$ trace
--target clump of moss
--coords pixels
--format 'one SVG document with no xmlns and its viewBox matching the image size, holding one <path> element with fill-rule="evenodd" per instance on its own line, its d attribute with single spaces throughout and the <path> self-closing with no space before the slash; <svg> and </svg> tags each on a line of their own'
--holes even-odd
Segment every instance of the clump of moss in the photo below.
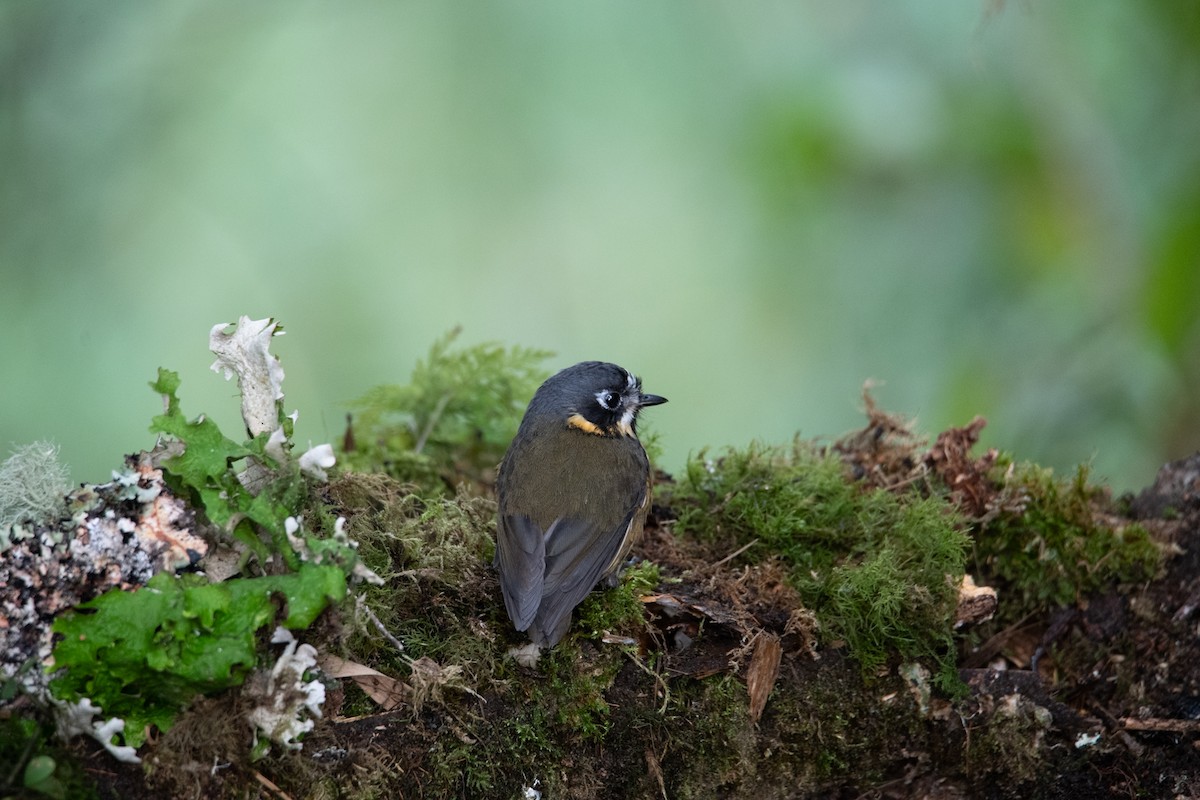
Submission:
<svg viewBox="0 0 1200 800">
<path fill-rule="evenodd" d="M 636 638 L 645 628 L 646 622 L 644 606 L 640 598 L 653 590 L 660 580 L 660 570 L 656 565 L 646 560 L 622 572 L 616 586 L 608 590 L 595 591 L 587 596 L 576 611 L 572 629 L 580 632 L 587 638 L 599 638 L 608 633 Z"/>
<path fill-rule="evenodd" d="M 343 446 L 342 464 L 363 472 L 381 472 L 419 487 L 422 491 L 448 495 L 461 481 L 490 485 L 495 468 L 515 434 L 526 403 L 547 374 L 540 364 L 551 355 L 548 351 L 486 343 L 460 349 L 451 348 L 460 331 L 456 328 L 434 342 L 425 360 L 418 361 L 408 385 L 384 385 L 373 388 L 351 405 L 356 414 Z"/>
<path fill-rule="evenodd" d="M 583 658 L 578 639 L 572 639 L 547 652 L 543 658 L 544 684 L 540 702 L 552 709 L 559 739 L 578 739 L 601 742 L 608 730 L 609 705 L 604 696 L 625 661 L 616 647 L 606 647 Z"/>
<path fill-rule="evenodd" d="M 735 676 L 727 675 L 700 680 L 684 679 L 673 681 L 670 701 L 665 716 L 650 728 L 647 739 L 662 752 L 661 768 L 672 797 L 695 798 L 722 796 L 777 798 L 826 796 L 821 787 L 850 775 L 860 788 L 876 785 L 906 759 L 906 752 L 921 751 L 931 735 L 901 677 L 893 674 L 867 686 L 852 662 L 834 657 L 816 667 L 802 666 L 803 678 L 779 684 L 760 723 L 752 722 L 746 688 Z"/>
<path fill-rule="evenodd" d="M 1044 751 L 1046 734 L 1052 727 L 1052 717 L 1048 710 L 1017 693 L 1013 693 L 997 700 L 986 723 L 973 728 L 966 746 L 966 768 L 969 775 L 977 780 L 988 776 L 1000 778 L 1014 788 L 1034 782 L 1045 768 Z"/>
<path fill-rule="evenodd" d="M 492 672 L 497 651 L 493 640 L 503 606 L 496 602 L 498 588 L 489 566 L 492 557 L 495 503 L 490 499 L 462 493 L 452 498 L 424 498 L 411 487 L 386 476 L 346 473 L 326 489 L 331 508 L 347 518 L 347 531 L 358 544 L 361 560 L 385 581 L 383 586 L 364 586 L 360 593 L 374 620 L 355 601 L 346 603 L 346 616 L 354 621 L 344 646 L 356 659 L 392 674 L 407 672 L 407 658 L 430 657 L 442 664 L 460 665 L 472 682 Z M 403 655 L 380 633 L 375 621 L 405 645 Z"/>
<path fill-rule="evenodd" d="M 666 718 L 659 726 L 668 744 L 665 749 L 667 757 L 662 766 L 672 797 L 687 798 L 711 797 L 731 794 L 751 781 L 760 759 L 756 742 L 757 736 L 750 719 L 748 695 L 743 684 L 730 674 L 706 680 L 685 679 L 674 683 Z M 687 732 L 684 736 L 671 735 L 681 729 Z"/>
<path fill-rule="evenodd" d="M 1107 513 L 1111 504 L 1104 489 L 1089 485 L 1087 466 L 1081 466 L 1070 480 L 1056 479 L 1051 470 L 1031 464 L 1009 465 L 1002 463 L 995 467 L 1006 492 L 1021 498 L 1019 503 L 986 522 L 976 535 L 975 554 L 980 574 L 1000 580 L 1004 600 L 1000 606 L 1001 622 L 1012 622 L 1027 614 L 1070 603 L 1113 583 L 1138 581 L 1152 577 L 1163 556 L 1144 527 L 1134 523 L 1127 524 Z"/>
<path fill-rule="evenodd" d="M 714 461 L 703 454 L 689 461 L 683 481 L 664 489 L 665 499 L 678 516 L 676 532 L 713 543 L 719 549 L 732 552 L 754 541 L 742 559 L 779 555 L 790 568 L 789 578 L 807 607 L 816 612 L 827 640 L 844 640 L 865 671 L 873 671 L 893 657 L 935 663 L 942 688 L 957 687 L 952 630 L 958 579 L 963 575 L 967 540 L 956 513 L 941 499 L 863 487 L 849 480 L 838 457 L 821 454 L 798 440 L 789 450 L 754 445 L 744 450 L 729 450 Z"/>
</svg>

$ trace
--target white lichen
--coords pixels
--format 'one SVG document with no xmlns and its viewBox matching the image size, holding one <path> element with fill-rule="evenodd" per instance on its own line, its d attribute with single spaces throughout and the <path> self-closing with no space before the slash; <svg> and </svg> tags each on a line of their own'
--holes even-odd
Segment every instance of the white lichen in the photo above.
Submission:
<svg viewBox="0 0 1200 800">
<path fill-rule="evenodd" d="M 381 586 L 385 584 L 384 579 L 364 564 L 361 560 L 356 558 L 350 575 L 354 581 L 361 581 L 373 585 Z M 345 547 L 352 550 L 357 551 L 359 544 L 356 540 L 351 539 L 349 535 L 345 530 L 346 518 L 340 516 L 336 519 L 333 539 Z"/>
<path fill-rule="evenodd" d="M 285 533 L 292 549 L 300 555 L 301 560 L 308 561 L 311 554 L 303 537 L 297 534 L 302 530 L 302 519 L 292 516 L 288 516 L 284 522 Z"/>
<path fill-rule="evenodd" d="M 345 530 L 345 517 L 337 517 L 331 539 L 340 546 L 331 549 L 326 543 L 314 540 L 312 544 L 303 532 L 303 519 L 292 516 L 285 518 L 284 528 L 289 544 L 301 561 L 317 564 L 337 563 L 347 570 L 352 582 L 365 582 L 374 585 L 384 585 L 384 580 L 364 564 L 357 556 L 358 542 L 352 539 Z"/>
<path fill-rule="evenodd" d="M 248 713 L 248 720 L 255 729 L 256 736 L 263 734 L 271 741 L 293 751 L 303 746 L 297 739 L 312 729 L 316 719 L 322 716 L 321 706 L 325 701 L 325 686 L 317 679 L 305 681 L 304 674 L 316 667 L 317 651 L 311 645 L 299 643 L 289 630 L 279 627 L 273 634 L 272 643 L 286 645 L 269 674 L 259 672 L 248 685 L 246 695 L 255 699 L 258 704 Z"/>
<path fill-rule="evenodd" d="M 104 721 L 94 719 L 102 710 L 86 697 L 77 702 L 65 702 L 49 697 L 54 708 L 58 734 L 65 740 L 78 735 L 90 736 L 103 745 L 113 757 L 122 762 L 137 764 L 141 762 L 134 747 L 113 744 L 114 737 L 124 731 L 125 720 L 118 718 L 110 718 Z"/>
<path fill-rule="evenodd" d="M 268 352 L 271 338 L 282 333 L 273 319 L 253 320 L 246 316 L 241 316 L 231 332 L 226 332 L 230 324 L 224 323 L 214 326 L 210 332 L 210 350 L 218 357 L 211 367 L 214 372 L 223 373 L 227 381 L 236 375 L 242 399 L 242 414 L 247 429 L 252 436 L 275 431 L 279 427 L 280 403 L 283 398 L 282 384 L 284 372 L 278 358 Z"/>
<path fill-rule="evenodd" d="M 328 475 L 325 470 L 335 465 L 336 459 L 331 445 L 327 443 L 312 447 L 300 456 L 299 465 L 302 471 L 311 477 L 323 482 L 328 480 Z"/>
<path fill-rule="evenodd" d="M 70 489 L 68 469 L 58 461 L 59 447 L 51 442 L 37 441 L 14 449 L 11 455 L 0 466 L 0 528 L 6 528 L 20 521 L 36 522 L 48 517 L 58 511 Z"/>
<path fill-rule="evenodd" d="M 269 437 L 264 449 L 266 455 L 280 464 L 287 463 L 290 446 L 287 433 L 281 421 L 284 372 L 278 358 L 268 351 L 272 337 L 284 333 L 273 319 L 254 320 L 242 315 L 236 324 L 218 324 L 210 330 L 210 350 L 218 357 L 211 366 L 212 371 L 224 374 L 226 381 L 236 376 L 242 399 L 242 417 L 251 436 L 268 433 Z M 335 463 L 332 446 L 325 444 L 310 448 L 299 460 L 299 465 L 304 474 L 324 482 L 328 477 L 325 471 Z M 255 495 L 269 476 L 265 467 L 252 461 L 239 479 Z M 298 417 L 298 411 L 288 415 L 294 425 Z"/>
<path fill-rule="evenodd" d="M 288 440 L 286 434 L 282 425 L 273 431 L 264 447 L 265 454 L 279 463 L 286 463 L 288 456 Z"/>
</svg>

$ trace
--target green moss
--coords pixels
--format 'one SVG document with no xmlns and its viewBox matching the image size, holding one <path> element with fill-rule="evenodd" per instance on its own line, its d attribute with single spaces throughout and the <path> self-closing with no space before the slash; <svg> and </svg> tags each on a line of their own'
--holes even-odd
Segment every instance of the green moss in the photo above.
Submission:
<svg viewBox="0 0 1200 800">
<path fill-rule="evenodd" d="M 433 753 L 438 783 L 425 788 L 426 797 L 520 797 L 522 787 L 537 784 L 546 796 L 568 796 L 566 782 L 575 777 L 564 774 L 559 767 L 570 762 L 569 753 L 578 752 L 579 739 L 565 735 L 551 713 L 538 703 L 529 702 L 518 705 L 504 705 L 476 719 L 479 739 L 470 743 L 439 737 L 439 747 Z"/>
<path fill-rule="evenodd" d="M 496 670 L 497 646 L 489 632 L 499 631 L 504 611 L 491 567 L 495 518 L 495 501 L 462 493 L 452 498 L 426 498 L 414 493 L 414 488 L 381 475 L 345 474 L 326 489 L 336 513 L 346 516 L 349 536 L 359 543 L 359 554 L 365 564 L 384 580 L 384 586 L 363 586 L 357 592 L 376 619 L 372 620 L 353 598 L 343 606 L 343 616 L 352 622 L 344 646 L 356 659 L 390 674 L 407 674 L 407 658 L 427 656 L 444 665 L 461 665 L 469 682 L 481 681 Z M 379 632 L 376 621 L 405 645 L 403 654 Z"/>
<path fill-rule="evenodd" d="M 467 789 L 472 796 L 489 795 L 495 790 L 497 775 L 493 764 L 487 758 L 481 758 L 482 752 L 476 743 L 443 736 L 435 744 L 430 753 L 430 763 L 434 771 L 434 786 L 443 786 L 448 797 L 457 789 Z"/>
<path fill-rule="evenodd" d="M 677 533 L 710 542 L 719 550 L 731 552 L 752 541 L 758 541 L 742 558 L 780 555 L 790 568 L 790 578 L 806 606 L 817 613 L 826 641 L 843 640 L 866 671 L 872 671 L 892 657 L 935 663 L 942 688 L 956 688 L 952 624 L 958 578 L 963 574 L 967 541 L 958 517 L 943 500 L 861 487 L 848 479 L 838 458 L 819 454 L 798 441 L 788 450 L 754 445 L 745 450 L 730 450 L 714 461 L 702 454 L 689 462 L 684 480 L 664 491 L 664 501 L 678 514 Z"/>
<path fill-rule="evenodd" d="M 546 351 L 486 343 L 456 350 L 451 347 L 459 332 L 457 328 L 435 342 L 425 360 L 417 362 L 408 385 L 387 385 L 376 387 L 353 403 L 353 448 L 346 447 L 338 461 L 356 471 L 383 473 L 418 486 L 423 493 L 449 494 L 460 481 L 490 483 L 493 472 L 515 434 L 526 404 L 547 374 L 539 364 L 551 355 Z"/>
<path fill-rule="evenodd" d="M 660 581 L 660 571 L 656 564 L 644 561 L 624 571 L 620 576 L 617 586 L 606 590 L 594 591 L 586 597 L 575 613 L 575 621 L 572 628 L 586 638 L 600 639 L 606 633 L 636 637 L 645 629 L 645 612 L 641 597 L 653 591 Z"/>
<path fill-rule="evenodd" d="M 0 715 L 0 798 L 79 798 L 83 800 L 97 796 L 97 792 L 80 765 L 54 733 L 54 725 L 47 715 L 38 710 L 30 713 L 27 708 L 24 715 Z M 3 684 L 6 694 L 16 682 Z"/>
<path fill-rule="evenodd" d="M 616 647 L 584 654 L 576 640 L 568 639 L 544 655 L 535 672 L 516 667 L 511 661 L 503 661 L 486 704 L 473 707 L 470 702 L 442 706 L 457 723 L 452 730 L 442 729 L 429 751 L 430 778 L 421 782 L 422 797 L 520 797 L 520 788 L 538 782 L 538 788 L 549 796 L 579 796 L 579 786 L 593 779 L 585 762 L 598 747 L 609 747 L 612 718 L 606 695 L 627 660 Z"/>
<path fill-rule="evenodd" d="M 547 652 L 543 657 L 543 665 L 546 675 L 536 702 L 545 703 L 553 712 L 560 739 L 573 740 L 602 741 L 608 730 L 610 708 L 605 696 L 625 660 L 617 648 L 609 646 L 584 658 L 576 641 L 568 641 Z"/>
<path fill-rule="evenodd" d="M 1052 727 L 1052 717 L 1048 710 L 1016 693 L 1002 698 L 985 725 L 975 726 L 967 742 L 965 751 L 967 774 L 977 780 L 989 776 L 999 777 L 1012 787 L 1033 783 L 1047 767 L 1043 753 L 1045 736 Z"/>
<path fill-rule="evenodd" d="M 818 457 L 797 441 L 791 451 L 754 444 L 744 451 L 729 449 L 714 461 L 703 451 L 687 463 L 683 479 L 677 484 L 664 486 L 665 504 L 670 505 L 678 516 L 677 531 L 733 549 L 756 538 L 799 568 L 828 569 L 836 560 L 835 552 L 845 540 L 856 537 L 849 527 L 855 516 L 869 517 L 875 513 L 870 507 L 875 495 L 856 497 L 836 459 Z"/>
<path fill-rule="evenodd" d="M 855 786 L 870 787 L 894 774 L 905 753 L 926 747 L 930 732 L 899 676 L 889 676 L 872 685 L 864 685 L 860 671 L 848 661 L 837 659 L 806 669 L 800 680 L 780 682 L 763 717 L 757 725 L 750 720 L 748 695 L 744 683 L 729 675 L 702 680 L 674 680 L 667 714 L 643 736 L 663 751 L 662 766 L 672 797 L 690 798 L 743 797 L 769 798 L 820 797 L 824 786 L 837 785 L 851 775 Z"/>
<path fill-rule="evenodd" d="M 699 696 L 689 704 L 693 708 L 703 708 L 703 722 L 695 730 L 698 754 L 703 760 L 697 762 L 705 765 L 717 785 L 734 786 L 755 774 L 758 758 L 757 738 L 750 722 L 749 697 L 744 685 L 732 676 L 725 675 L 710 681 L 701 682 Z M 701 791 L 709 791 L 709 786 L 704 786 L 703 770 L 696 776 L 701 778 Z"/>
<path fill-rule="evenodd" d="M 815 787 L 851 774 L 859 786 L 872 786 L 890 773 L 906 748 L 919 749 L 929 733 L 915 706 L 912 696 L 898 677 L 889 676 L 876 685 L 865 685 L 854 671 L 845 665 L 827 664 L 807 675 L 805 680 L 788 683 L 777 691 L 772 700 L 769 734 L 777 738 L 778 760 L 794 764 L 790 779 L 800 784 Z"/>
<path fill-rule="evenodd" d="M 996 467 L 998 477 L 1011 468 L 1011 474 L 1004 478 L 1005 491 L 1018 502 L 982 527 L 976 536 L 975 555 L 980 574 L 997 579 L 1002 591 L 1001 622 L 1012 622 L 1030 613 L 1065 604 L 1117 582 L 1131 582 L 1151 578 L 1163 557 L 1143 526 L 1125 523 L 1107 514 L 1110 503 L 1104 490 L 1088 484 L 1088 468 L 1082 465 L 1071 480 L 1056 480 L 1051 470 L 1028 464 L 1015 465 L 1001 464 Z"/>
<path fill-rule="evenodd" d="M 758 759 L 753 726 L 750 721 L 748 696 L 744 684 L 728 674 L 706 680 L 683 679 L 673 682 L 670 702 L 666 714 L 657 725 L 654 739 L 664 739 L 662 768 L 672 796 L 686 800 L 727 795 L 754 771 Z"/>
</svg>

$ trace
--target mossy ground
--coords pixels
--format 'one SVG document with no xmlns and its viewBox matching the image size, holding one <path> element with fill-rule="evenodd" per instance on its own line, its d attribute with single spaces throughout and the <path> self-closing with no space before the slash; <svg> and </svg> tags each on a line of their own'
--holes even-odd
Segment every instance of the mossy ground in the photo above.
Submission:
<svg viewBox="0 0 1200 800">
<path fill-rule="evenodd" d="M 944 690 L 956 687 L 954 643 L 950 632 L 969 541 L 955 508 L 938 498 L 860 486 L 849 480 L 842 459 L 799 441 L 786 450 L 754 446 L 710 459 L 703 453 L 688 463 L 685 477 L 662 492 L 665 503 L 677 511 L 676 531 L 720 551 L 741 553 L 734 565 L 778 557 L 786 565 L 788 581 L 797 589 L 802 604 L 815 612 L 828 639 L 843 641 L 868 674 L 895 658 L 933 662 Z"/>
<path fill-rule="evenodd" d="M 1143 581 L 1152 578 L 1163 556 L 1142 524 L 1116 515 L 1116 506 L 1104 488 L 1089 484 L 1087 467 L 1082 465 L 1071 479 L 1062 480 L 1037 465 L 999 463 L 994 468 L 1002 491 L 1007 491 L 1015 508 L 1001 511 L 981 525 L 975 538 L 974 567 L 979 573 L 989 575 L 1005 593 L 1006 601 L 997 620 L 1010 624 L 1027 615 L 1075 603 L 1090 594 L 1115 584 Z"/>
<path fill-rule="evenodd" d="M 1200 688 L 1200 648 L 1190 634 L 1200 559 L 1200 497 L 1175 493 L 1170 520 L 1110 500 L 1081 477 L 1064 483 L 1032 468 L 1009 468 L 1003 457 L 969 456 L 970 428 L 950 431 L 928 449 L 899 422 L 873 410 L 867 430 L 822 449 L 803 442 L 783 449 L 758 447 L 695 459 L 678 481 L 660 480 L 647 533 L 618 587 L 594 592 L 576 613 L 572 633 L 533 668 L 519 666 L 506 652 L 524 641 L 509 625 L 491 565 L 495 502 L 477 488 L 448 494 L 440 469 L 426 486 L 371 472 L 344 473 L 310 499 L 314 518 L 344 517 L 365 561 L 386 583 L 362 589 L 307 633 L 312 644 L 408 684 L 405 703 L 386 711 L 350 679 L 335 685 L 323 719 L 298 750 L 250 762 L 236 691 L 201 701 L 146 750 L 146 767 L 108 765 L 95 775 L 101 797 L 517 798 L 530 786 L 547 798 L 886 797 L 1172 797 L 1200 792 L 1196 731 L 1129 733 L 1123 718 L 1194 720 Z M 953 630 L 956 579 L 965 571 L 1002 589 L 998 619 L 971 633 Z M 754 670 L 770 677 L 757 720 L 748 679 Z M 766 642 L 778 642 L 777 661 L 763 656 Z M 92 764 L 96 747 L 73 745 Z M 1101 737 L 1088 747 L 1075 746 L 1083 734 Z"/>
</svg>

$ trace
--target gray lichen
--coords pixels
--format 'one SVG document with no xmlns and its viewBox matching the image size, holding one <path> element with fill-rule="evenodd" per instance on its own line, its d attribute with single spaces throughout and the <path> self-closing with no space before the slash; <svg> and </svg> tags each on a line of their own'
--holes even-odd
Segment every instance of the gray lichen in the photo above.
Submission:
<svg viewBox="0 0 1200 800">
<path fill-rule="evenodd" d="M 64 497 L 70 488 L 68 470 L 58 459 L 59 447 L 51 442 L 38 441 L 15 448 L 10 457 L 0 464 L 0 529 L 4 529 L 23 521 L 30 522 L 38 521 L 51 515 L 62 506 Z"/>
</svg>

